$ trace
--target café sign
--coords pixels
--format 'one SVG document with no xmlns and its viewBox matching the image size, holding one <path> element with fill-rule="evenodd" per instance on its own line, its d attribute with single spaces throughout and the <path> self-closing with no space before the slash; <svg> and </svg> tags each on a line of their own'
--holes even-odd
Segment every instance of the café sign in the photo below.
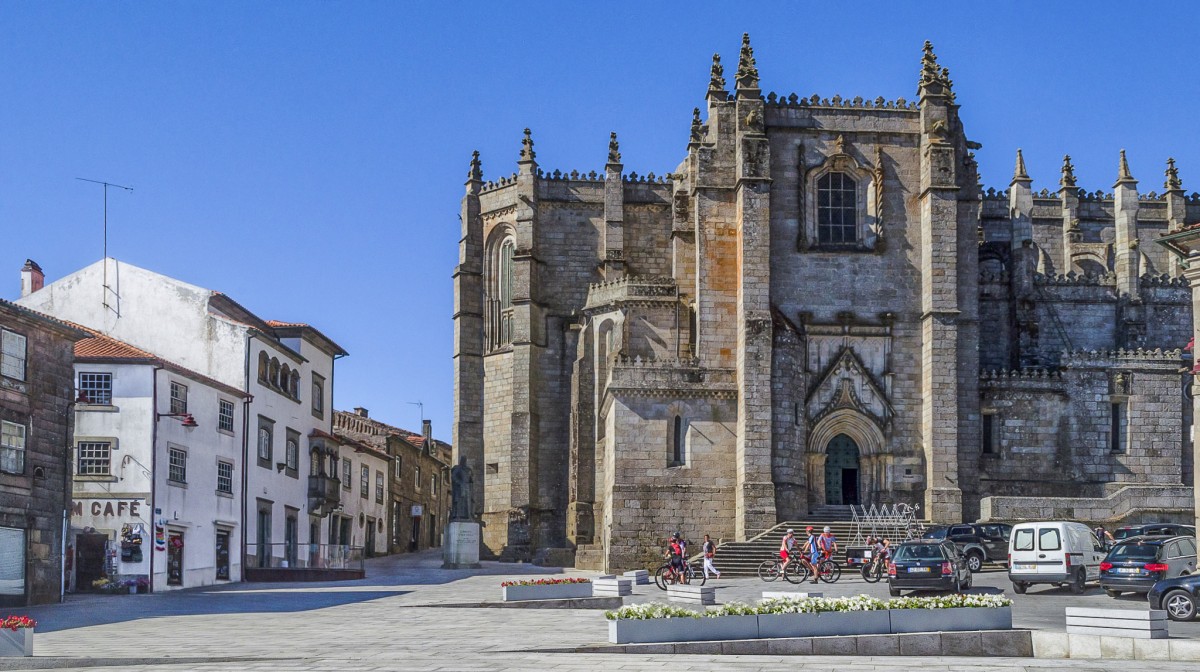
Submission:
<svg viewBox="0 0 1200 672">
<path fill-rule="evenodd" d="M 127 500 L 123 499 L 108 499 L 106 500 L 74 500 L 72 508 L 72 516 L 83 517 L 85 513 L 96 518 L 128 517 L 141 518 L 140 508 L 143 504 L 142 500 L 136 499 Z"/>
</svg>

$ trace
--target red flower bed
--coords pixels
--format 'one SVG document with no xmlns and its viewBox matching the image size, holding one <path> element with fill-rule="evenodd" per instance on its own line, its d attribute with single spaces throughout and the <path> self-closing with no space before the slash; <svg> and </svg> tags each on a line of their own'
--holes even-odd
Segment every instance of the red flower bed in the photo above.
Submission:
<svg viewBox="0 0 1200 672">
<path fill-rule="evenodd" d="M 502 587 L 517 586 L 550 585 L 568 584 L 591 583 L 590 579 L 584 578 L 554 578 L 550 579 L 523 580 L 513 581 L 506 581 L 501 584 Z"/>
<path fill-rule="evenodd" d="M 9 616 L 7 617 L 0 617 L 0 629 L 7 629 L 15 631 L 18 629 L 29 628 L 34 628 L 36 623 L 32 618 L 25 616 Z"/>
</svg>

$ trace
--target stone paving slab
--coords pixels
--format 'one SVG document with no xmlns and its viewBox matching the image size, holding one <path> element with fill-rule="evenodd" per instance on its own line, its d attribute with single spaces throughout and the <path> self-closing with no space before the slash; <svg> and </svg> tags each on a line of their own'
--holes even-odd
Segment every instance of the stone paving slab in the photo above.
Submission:
<svg viewBox="0 0 1200 672">
<path fill-rule="evenodd" d="M 901 658 L 885 656 L 824 657 L 772 655 L 582 654 L 531 653 L 527 650 L 574 646 L 607 641 L 607 623 L 597 610 L 456 608 L 406 608 L 411 606 L 464 603 L 495 595 L 502 580 L 540 575 L 596 576 L 592 573 L 485 562 L 481 570 L 441 570 L 437 552 L 368 560 L 368 579 L 316 584 L 242 584 L 141 596 L 74 596 L 65 604 L 23 609 L 39 621 L 34 659 L 8 659 L 0 662 L 0 670 L 31 669 L 111 670 L 128 668 L 137 672 L 207 672 L 219 670 L 321 671 L 374 670 L 650 670 L 778 670 L 799 665 L 806 670 L 864 671 L 917 669 L 938 672 L 1005 670 L 1127 670 L 1128 662 L 991 658 Z M 762 583 L 755 579 L 719 587 L 719 592 L 762 592 Z M 1191 663 L 1155 662 L 1155 672 L 1195 669 Z M 838 582 L 832 586 L 851 595 L 865 586 Z M 657 589 L 640 585 L 641 599 L 650 599 Z"/>
</svg>

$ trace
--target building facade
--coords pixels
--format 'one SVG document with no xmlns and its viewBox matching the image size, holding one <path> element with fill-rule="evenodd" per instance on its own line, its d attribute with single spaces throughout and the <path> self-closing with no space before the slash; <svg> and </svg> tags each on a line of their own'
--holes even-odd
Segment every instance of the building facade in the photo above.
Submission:
<svg viewBox="0 0 1200 672">
<path fill-rule="evenodd" d="M 328 517 L 341 501 L 340 462 L 331 427 L 334 361 L 347 353 L 310 324 L 263 320 L 228 296 L 109 258 L 91 265 L 23 296 L 18 303 L 78 324 L 146 351 L 248 395 L 241 412 L 242 464 L 239 487 L 246 494 L 238 516 L 241 547 L 245 549 L 244 570 L 249 567 L 298 567 L 322 563 L 333 553 L 323 549 L 329 536 Z"/>
<path fill-rule="evenodd" d="M 335 440 L 339 448 L 342 493 L 341 504 L 330 516 L 330 543 L 361 547 L 366 557 L 385 555 L 389 553 L 388 530 L 389 493 L 391 460 L 386 451 L 347 436 L 341 431 L 339 421 L 340 411 L 334 411 Z"/>
<path fill-rule="evenodd" d="M 478 154 L 471 162 L 461 213 L 460 263 L 455 270 L 455 448 L 472 468 L 486 554 L 524 560 L 562 548 L 582 567 L 613 569 L 646 566 L 669 531 L 737 540 L 829 505 L 913 503 L 933 522 L 1034 517 L 1046 511 L 1042 497 L 1073 498 L 1098 521 L 1118 522 L 1139 514 L 1128 488 L 1148 488 L 1168 498 L 1168 515 L 1191 516 L 1191 412 L 1182 395 L 1180 350 L 1192 332 L 1187 282 L 1156 237 L 1200 219 L 1200 197 L 1185 195 L 1172 160 L 1168 162 L 1163 193 L 1141 193 L 1121 152 L 1111 193 L 1080 189 L 1067 156 L 1055 191 L 1034 192 L 1019 151 L 1008 190 L 983 189 L 949 75 L 926 43 L 914 101 L 764 94 L 749 39 L 744 38 L 730 92 L 719 56 L 714 58 L 704 103 L 694 111 L 682 162 L 659 175 L 626 173 L 614 133 L 603 171 L 543 171 L 527 129 L 514 174 L 484 183 Z"/>
<path fill-rule="evenodd" d="M 72 373 L 73 343 L 87 334 L 48 316 L 0 300 L 0 608 L 59 601 L 63 588 L 64 529 L 70 503 L 69 444 L 74 426 Z M 30 261 L 25 267 L 33 271 L 37 266 Z"/>
<path fill-rule="evenodd" d="M 153 592 L 242 580 L 242 546 L 240 536 L 242 501 L 242 435 L 246 393 L 98 332 L 75 346 L 76 422 L 73 449 L 73 501 L 68 553 L 72 559 L 68 591 L 90 591 L 106 583 L 140 583 Z"/>
<path fill-rule="evenodd" d="M 448 522 L 451 499 L 449 479 L 451 447 L 443 442 L 433 439 L 431 421 L 424 420 L 421 435 L 371 419 L 367 409 L 358 407 L 351 412 L 335 411 L 334 423 L 337 435 L 347 440 L 371 446 L 389 457 L 388 482 L 388 553 L 412 552 L 441 546 L 445 526 Z"/>
</svg>

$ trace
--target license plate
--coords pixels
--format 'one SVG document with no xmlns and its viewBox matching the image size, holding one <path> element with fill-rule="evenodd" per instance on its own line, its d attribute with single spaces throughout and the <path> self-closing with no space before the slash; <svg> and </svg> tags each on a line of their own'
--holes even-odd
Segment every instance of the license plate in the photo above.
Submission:
<svg viewBox="0 0 1200 672">
<path fill-rule="evenodd" d="M 1024 563 L 1018 563 L 1013 565 L 1013 569 L 1016 571 L 1036 571 L 1036 564 Z"/>
<path fill-rule="evenodd" d="M 1116 568 L 1116 573 L 1127 574 L 1136 574 L 1140 573 L 1140 569 L 1136 568 Z"/>
<path fill-rule="evenodd" d="M 928 567 L 909 567 L 908 570 L 909 573 L 929 573 L 932 569 Z"/>
</svg>

